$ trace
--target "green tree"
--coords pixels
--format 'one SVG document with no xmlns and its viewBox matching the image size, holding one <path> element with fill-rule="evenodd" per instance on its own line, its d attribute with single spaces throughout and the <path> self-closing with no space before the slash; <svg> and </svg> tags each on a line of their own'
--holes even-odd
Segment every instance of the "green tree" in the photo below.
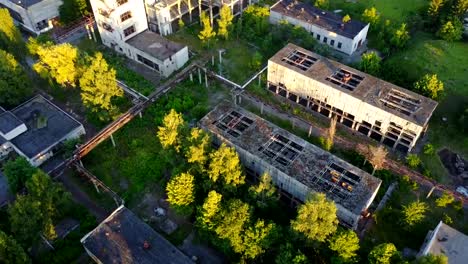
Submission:
<svg viewBox="0 0 468 264">
<path fill-rule="evenodd" d="M 390 264 L 392 259 L 393 258 L 399 254 L 394 244 L 390 243 L 384 243 L 374 247 L 371 251 L 368 256 L 369 263 L 372 264 Z"/>
<path fill-rule="evenodd" d="M 191 163 L 199 164 L 202 169 L 207 161 L 211 143 L 209 135 L 200 128 L 192 128 L 188 142 L 189 145 L 187 149 L 185 154 L 188 162 Z"/>
<path fill-rule="evenodd" d="M 451 42 L 459 40 L 462 38 L 464 27 L 463 29 L 463 25 L 461 22 L 458 18 L 452 18 L 452 20 L 450 20 L 443 24 L 437 32 L 436 35 L 442 39 L 446 41 Z"/>
<path fill-rule="evenodd" d="M 15 106 L 21 102 L 26 98 L 32 94 L 31 83 L 24 70 L 12 55 L 0 49 L 0 95 L 0 105 L 7 106 Z"/>
<path fill-rule="evenodd" d="M 234 17 L 232 13 L 231 8 L 227 5 L 223 5 L 220 11 L 219 19 L 217 20 L 218 24 L 218 30 L 217 35 L 225 39 L 226 40 L 229 38 L 229 34 L 231 30 L 232 26 L 232 21 Z"/>
<path fill-rule="evenodd" d="M 209 178 L 214 182 L 217 182 L 221 177 L 225 184 L 236 187 L 245 183 L 245 177 L 242 172 L 239 158 L 234 148 L 228 147 L 223 143 L 220 148 L 210 154 L 210 161 L 208 173 Z"/>
<path fill-rule="evenodd" d="M 409 154 L 408 156 L 407 154 L 406 160 L 407 164 L 413 169 L 418 167 L 421 163 L 421 161 L 419 157 L 415 154 Z"/>
<path fill-rule="evenodd" d="M 10 205 L 8 209 L 9 221 L 11 230 L 18 242 L 20 242 L 23 246 L 30 245 L 31 242 L 38 240 L 38 236 L 43 230 L 44 217 L 41 211 L 41 201 L 35 200 L 28 196 L 18 195 L 14 203 Z"/>
<path fill-rule="evenodd" d="M 242 238 L 242 234 L 244 230 L 250 219 L 250 208 L 248 204 L 236 199 L 233 200 L 229 201 L 227 206 L 222 210 L 221 214 L 221 218 L 218 224 L 215 229 L 215 231 L 219 238 L 228 240 L 230 244 L 235 252 L 240 253 L 244 251 L 245 247 L 244 242 Z"/>
<path fill-rule="evenodd" d="M 7 264 L 24 264 L 31 263 L 29 256 L 25 253 L 24 249 L 19 245 L 13 237 L 9 236 L 0 229 L 0 262 Z"/>
<path fill-rule="evenodd" d="M 25 187 L 25 184 L 32 176 L 37 170 L 35 167 L 31 166 L 29 162 L 23 157 L 19 157 L 14 160 L 9 160 L 4 166 L 3 170 L 8 182 L 10 189 L 12 193 L 17 193 L 21 189 Z"/>
<path fill-rule="evenodd" d="M 162 146 L 166 149 L 170 147 L 174 147 L 177 152 L 179 151 L 181 144 L 181 140 L 179 136 L 184 125 L 184 121 L 181 113 L 177 113 L 174 109 L 171 109 L 169 113 L 164 116 L 163 122 L 163 126 L 158 127 L 158 131 L 157 134 Z"/>
<path fill-rule="evenodd" d="M 208 48 L 211 41 L 216 35 L 216 34 L 213 30 L 212 26 L 210 22 L 210 18 L 207 16 L 206 12 L 202 12 L 200 19 L 203 26 L 203 28 L 198 35 L 199 39 L 201 40 L 204 45 L 208 45 Z"/>
<path fill-rule="evenodd" d="M 444 90 L 444 86 L 443 82 L 439 80 L 436 74 L 426 74 L 418 81 L 414 84 L 416 90 L 421 93 L 433 99 L 439 99 L 442 95 Z"/>
<path fill-rule="evenodd" d="M 243 242 L 242 244 L 243 248 L 241 252 L 244 257 L 248 259 L 254 259 L 258 256 L 265 252 L 265 248 L 269 245 L 268 236 L 275 226 L 271 223 L 266 224 L 263 220 L 258 220 L 254 225 L 247 228 L 243 233 Z"/>
<path fill-rule="evenodd" d="M 85 16 L 90 14 L 90 7 L 88 6 L 88 2 L 85 0 L 63 0 L 63 4 L 59 7 L 60 21 L 65 24 L 69 24 Z"/>
<path fill-rule="evenodd" d="M 375 7 L 370 7 L 372 8 L 365 9 L 362 15 L 362 19 L 363 21 L 368 23 L 372 25 L 370 26 L 376 26 L 380 19 L 380 16 L 377 11 Z"/>
<path fill-rule="evenodd" d="M 269 30 L 269 23 L 268 21 L 270 13 L 269 8 L 265 6 L 249 5 L 243 12 L 242 20 L 243 24 L 240 28 L 242 29 L 241 33 L 249 39 L 253 39 L 257 37 L 263 37 L 268 34 Z"/>
<path fill-rule="evenodd" d="M 401 48 L 404 47 L 410 38 L 409 32 L 408 32 L 406 23 L 402 23 L 399 27 L 395 29 L 390 40 L 390 42 L 393 46 L 397 48 Z"/>
<path fill-rule="evenodd" d="M 222 195 L 213 190 L 208 193 L 208 197 L 205 200 L 200 211 L 201 211 L 199 216 L 197 217 L 197 221 L 200 226 L 209 230 L 213 229 L 217 223 L 216 219 L 215 219 L 218 214 L 222 208 L 221 209 L 221 205 Z"/>
<path fill-rule="evenodd" d="M 260 52 L 256 51 L 251 58 L 250 64 L 250 68 L 255 71 L 260 70 L 262 64 L 262 60 L 263 58 Z"/>
<path fill-rule="evenodd" d="M 454 0 L 453 9 L 453 11 L 452 9 L 454 15 L 460 18 L 468 11 L 468 0 Z"/>
<path fill-rule="evenodd" d="M 54 80 L 58 84 L 62 86 L 68 86 L 75 87 L 79 74 L 79 68 L 78 64 L 79 60 L 79 54 L 77 48 L 68 43 L 56 45 L 40 45 L 37 47 L 36 54 L 38 57 L 37 63 L 33 65 L 34 70 L 42 77 Z"/>
<path fill-rule="evenodd" d="M 433 145 L 429 143 L 425 145 L 424 144 L 423 153 L 426 155 L 434 155 L 435 151 L 435 149 Z"/>
<path fill-rule="evenodd" d="M 446 0 L 430 0 L 428 11 L 428 14 L 432 17 L 436 17 L 438 16 L 441 9 L 444 4 L 445 4 Z"/>
<path fill-rule="evenodd" d="M 344 262 L 348 262 L 355 258 L 359 249 L 359 239 L 354 231 L 350 230 L 342 231 L 336 233 L 330 238 L 329 243 L 329 248 L 337 253 L 339 258 Z"/>
<path fill-rule="evenodd" d="M 314 6 L 315 6 L 322 9 L 327 9 L 329 5 L 329 1 L 327 0 L 315 0 Z"/>
<path fill-rule="evenodd" d="M 81 91 L 81 97 L 83 104 L 94 112 L 105 111 L 110 111 L 115 107 L 112 103 L 112 99 L 123 96 L 123 90 L 117 85 L 116 72 L 114 69 L 110 68 L 103 56 L 99 51 L 94 57 L 88 59 L 88 65 L 79 80 Z"/>
<path fill-rule="evenodd" d="M 0 49 L 5 50 L 14 54 L 17 59 L 22 59 L 25 55 L 25 45 L 22 37 L 20 32 L 14 23 L 13 19 L 9 13 L 8 9 L 4 8 L 0 8 Z"/>
<path fill-rule="evenodd" d="M 270 204 L 275 203 L 279 198 L 279 197 L 276 192 L 276 189 L 269 174 L 265 172 L 261 175 L 259 183 L 256 185 L 254 185 L 249 188 L 249 192 L 254 199 L 254 200 L 260 208 L 265 208 Z"/>
<path fill-rule="evenodd" d="M 305 264 L 309 263 L 309 262 L 306 256 L 299 250 L 295 250 L 292 244 L 288 243 L 287 243 L 280 246 L 278 255 L 276 256 L 275 261 L 276 264 Z"/>
<path fill-rule="evenodd" d="M 336 213 L 337 209 L 333 201 L 327 199 L 324 193 L 315 193 L 304 204 L 299 207 L 297 218 L 291 221 L 292 229 L 305 235 L 309 239 L 321 242 L 325 241 L 327 237 L 335 232 L 337 228 L 338 221 Z"/>
<path fill-rule="evenodd" d="M 376 52 L 372 51 L 372 52 L 363 53 L 360 64 L 360 69 L 365 72 L 372 75 L 377 76 L 379 75 L 381 58 L 378 56 Z"/>
<path fill-rule="evenodd" d="M 427 254 L 429 255 L 422 256 L 417 259 L 416 260 L 414 264 L 448 264 L 448 260 L 447 256 L 443 255 L 444 254 L 439 255 Z"/>
<path fill-rule="evenodd" d="M 347 22 L 351 21 L 351 17 L 347 14 L 342 18 L 342 22 L 345 23 L 349 23 Z"/>
<path fill-rule="evenodd" d="M 195 182 L 194 176 L 188 173 L 181 173 L 181 174 L 171 179 L 168 183 L 166 187 L 167 194 L 168 198 L 167 197 L 168 202 L 172 205 L 179 206 L 187 206 L 193 203 L 195 198 L 194 191 L 195 185 L 194 180 Z"/>
<path fill-rule="evenodd" d="M 455 200 L 455 198 L 449 192 L 445 192 L 438 198 L 437 198 L 435 202 L 438 207 L 445 207 L 450 204 L 454 202 Z"/>
<path fill-rule="evenodd" d="M 405 206 L 403 206 L 402 213 L 403 218 L 402 219 L 402 224 L 407 228 L 411 228 L 418 223 L 419 223 L 425 218 L 425 214 L 428 209 L 428 206 L 423 202 L 419 201 L 415 201 Z"/>
</svg>

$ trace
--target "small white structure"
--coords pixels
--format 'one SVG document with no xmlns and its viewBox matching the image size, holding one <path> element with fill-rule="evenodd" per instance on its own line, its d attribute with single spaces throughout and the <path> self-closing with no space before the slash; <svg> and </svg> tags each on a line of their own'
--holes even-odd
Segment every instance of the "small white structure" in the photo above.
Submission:
<svg viewBox="0 0 468 264">
<path fill-rule="evenodd" d="M 34 34 L 38 35 L 47 31 L 53 28 L 52 21 L 59 16 L 59 8 L 62 4 L 62 0 L 0 0 L 0 8 L 7 8 L 14 20 L 26 30 Z"/>
<path fill-rule="evenodd" d="M 440 221 L 436 228 L 433 230 L 429 231 L 421 248 L 419 254 L 418 252 L 418 257 L 423 256 L 430 254 L 435 255 L 446 255 L 448 259 L 448 264 L 466 264 L 468 259 L 468 236 L 457 230 L 447 225 Z"/>
<path fill-rule="evenodd" d="M 10 111 L 6 111 L 0 108 L 0 159 L 13 151 L 26 158 L 30 164 L 37 167 L 53 156 L 54 152 L 59 145 L 65 141 L 79 137 L 85 134 L 85 130 L 82 124 L 48 100 L 39 95 L 15 108 Z"/>
<path fill-rule="evenodd" d="M 319 43 L 325 44 L 333 48 L 346 54 L 351 55 L 366 41 L 369 25 L 353 19 L 345 23 L 343 21 L 343 17 L 335 13 L 319 9 L 308 3 L 303 3 L 296 0 L 280 0 L 271 7 L 270 14 L 270 23 L 274 24 L 278 24 L 282 21 L 286 21 L 292 25 L 301 26 L 315 37 Z"/>
<path fill-rule="evenodd" d="M 141 63 L 158 72 L 163 76 L 166 77 L 176 70 L 181 68 L 188 60 L 188 48 L 180 44 L 172 42 L 155 33 L 148 30 L 148 24 L 143 0 L 90 0 L 94 15 L 103 44 L 132 59 Z"/>
</svg>

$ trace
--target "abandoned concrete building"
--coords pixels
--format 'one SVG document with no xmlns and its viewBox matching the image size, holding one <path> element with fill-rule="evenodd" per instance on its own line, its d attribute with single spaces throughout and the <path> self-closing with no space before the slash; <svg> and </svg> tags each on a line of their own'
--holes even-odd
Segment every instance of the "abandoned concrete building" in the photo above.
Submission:
<svg viewBox="0 0 468 264">
<path fill-rule="evenodd" d="M 28 160 L 31 165 L 35 166 L 39 166 L 52 156 L 61 143 L 67 140 L 77 138 L 86 133 L 82 124 L 48 100 L 39 95 L 9 111 L 0 108 L 0 159 L 7 156 L 12 151 L 14 151 Z"/>
<path fill-rule="evenodd" d="M 188 47 L 168 40 L 161 36 L 149 30 L 144 1 L 142 0 L 92 0 L 90 1 L 98 28 L 103 44 L 126 56 L 131 59 L 140 63 L 154 70 L 166 78 L 175 71 L 183 67 L 188 60 Z"/>
<path fill-rule="evenodd" d="M 268 61 L 268 76 L 267 89 L 276 94 L 286 98 L 299 105 L 328 117 L 336 116 L 340 123 L 390 147 L 405 152 L 411 151 L 419 137 L 427 130 L 428 123 L 437 105 L 435 101 L 339 63 L 331 60 L 292 44 L 288 44 Z"/>
<path fill-rule="evenodd" d="M 466 264 L 468 259 L 468 236 L 457 230 L 451 227 L 440 221 L 434 230 L 429 231 L 421 248 L 417 256 L 424 256 L 429 254 L 436 255 L 446 255 L 448 259 L 448 264 Z"/>
<path fill-rule="evenodd" d="M 53 28 L 52 21 L 59 16 L 59 8 L 62 4 L 62 0 L 0 0 L 0 8 L 7 8 L 14 21 L 24 29 L 34 34 L 38 35 Z"/>
<path fill-rule="evenodd" d="M 369 28 L 369 24 L 364 23 L 357 20 L 353 19 L 345 23 L 342 16 L 329 11 L 319 9 L 315 7 L 310 3 L 303 3 L 296 0 L 280 0 L 270 8 L 270 23 L 274 24 L 278 24 L 282 21 L 286 21 L 293 25 L 302 27 L 316 38 L 317 42 L 325 44 L 334 49 L 349 55 L 352 55 L 359 47 L 365 43 Z"/>
<path fill-rule="evenodd" d="M 255 0 L 146 0 L 146 10 L 148 18 L 149 28 L 153 31 L 164 36 L 174 33 L 180 28 L 179 24 L 179 20 L 182 20 L 186 24 L 190 24 L 198 21 L 200 13 L 204 11 L 209 15 L 211 23 L 213 25 L 214 18 L 218 17 L 220 8 L 224 5 L 229 6 L 234 16 L 238 15 L 249 5 L 259 1 Z"/>
<path fill-rule="evenodd" d="M 131 211 L 122 205 L 117 209 L 93 230 L 82 238 L 81 242 L 89 256 L 97 263 L 122 263 L 145 264 L 189 264 L 193 262 L 177 248 L 154 230 L 147 224 L 141 220 Z"/>
<path fill-rule="evenodd" d="M 222 103 L 204 117 L 200 122 L 201 127 L 215 135 L 215 144 L 225 143 L 235 148 L 248 174 L 258 176 L 265 172 L 270 174 L 274 183 L 287 197 L 302 202 L 313 192 L 323 192 L 336 203 L 338 218 L 343 225 L 356 230 L 360 217 L 368 208 L 374 199 L 381 184 L 381 180 L 292 134 L 257 116 L 239 107 L 233 106 L 227 103 Z"/>
</svg>

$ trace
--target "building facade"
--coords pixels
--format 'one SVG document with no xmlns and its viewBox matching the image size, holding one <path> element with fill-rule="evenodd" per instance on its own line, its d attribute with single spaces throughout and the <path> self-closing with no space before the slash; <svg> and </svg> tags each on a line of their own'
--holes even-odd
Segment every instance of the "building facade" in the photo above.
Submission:
<svg viewBox="0 0 468 264">
<path fill-rule="evenodd" d="M 302 27 L 311 34 L 319 43 L 327 45 L 332 48 L 346 54 L 351 55 L 362 45 L 365 43 L 370 24 L 368 24 L 352 19 L 344 24 L 343 17 L 332 12 L 319 9 L 308 3 L 303 3 L 296 0 L 281 0 L 271 7 L 270 14 L 270 23 L 278 24 L 285 20 L 290 24 Z"/>
<path fill-rule="evenodd" d="M 7 8 L 15 21 L 26 30 L 34 34 L 38 35 L 47 31 L 53 28 L 52 21 L 59 17 L 59 8 L 62 4 L 62 0 L 0 0 L 0 8 Z"/>
<path fill-rule="evenodd" d="M 148 23 L 145 8 L 144 0 L 90 0 L 94 15 L 103 44 L 128 57 L 156 71 L 166 78 L 173 72 L 181 68 L 188 60 L 188 48 L 180 44 L 172 42 L 155 33 L 148 30 Z"/>
<path fill-rule="evenodd" d="M 266 172 L 271 176 L 274 183 L 285 196 L 300 202 L 304 202 L 310 194 L 318 192 L 325 193 L 327 197 L 335 202 L 337 209 L 337 215 L 341 224 L 352 229 L 356 229 L 359 221 L 376 196 L 382 181 L 356 167 L 292 134 L 257 116 L 241 108 L 226 103 L 222 103 L 204 117 L 200 122 L 200 126 L 214 135 L 216 144 L 224 143 L 235 148 L 248 174 L 258 176 Z"/>
<path fill-rule="evenodd" d="M 390 147 L 405 152 L 410 152 L 418 139 L 426 130 L 430 119 L 437 105 L 435 101 L 362 72 L 326 58 L 292 44 L 289 44 L 270 59 L 268 63 L 268 76 L 267 89 L 274 93 L 302 106 L 306 109 L 320 113 L 329 118 L 335 115 L 342 124 Z"/>
</svg>

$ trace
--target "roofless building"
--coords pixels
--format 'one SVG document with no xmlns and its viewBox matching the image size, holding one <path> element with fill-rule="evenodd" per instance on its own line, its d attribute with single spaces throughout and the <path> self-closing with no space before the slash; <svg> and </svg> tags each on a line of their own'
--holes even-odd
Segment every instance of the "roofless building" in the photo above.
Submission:
<svg viewBox="0 0 468 264">
<path fill-rule="evenodd" d="M 292 44 L 288 44 L 268 61 L 268 76 L 267 89 L 308 109 L 318 112 L 327 117 L 337 116 L 339 122 L 392 148 L 407 152 L 411 151 L 419 137 L 427 130 L 429 120 L 437 105 L 435 101 L 342 64 L 331 60 Z"/>
<path fill-rule="evenodd" d="M 338 210 L 337 214 L 341 223 L 345 226 L 356 229 L 362 213 L 366 211 L 374 199 L 381 184 L 381 180 L 376 178 L 356 167 L 290 133 L 259 117 L 241 108 L 226 104 L 219 105 L 200 121 L 201 127 L 215 135 L 215 143 L 223 142 L 235 148 L 244 166 L 249 174 L 258 176 L 266 172 L 270 174 L 275 185 L 285 194 L 303 203 L 311 193 L 322 192 L 335 202 Z"/>
</svg>

